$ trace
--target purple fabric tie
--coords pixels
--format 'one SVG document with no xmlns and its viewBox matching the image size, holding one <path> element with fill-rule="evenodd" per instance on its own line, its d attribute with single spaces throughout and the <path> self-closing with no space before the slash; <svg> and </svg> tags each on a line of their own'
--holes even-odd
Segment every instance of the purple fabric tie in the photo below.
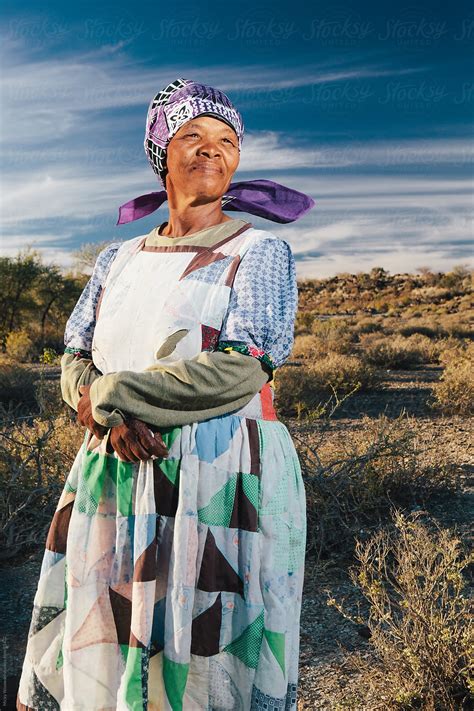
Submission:
<svg viewBox="0 0 474 711">
<path fill-rule="evenodd" d="M 223 210 L 245 212 L 279 223 L 287 223 L 292 222 L 300 218 L 315 206 L 315 202 L 310 196 L 270 180 L 261 179 L 231 183 L 228 190 L 222 197 L 222 206 Z M 159 208 L 167 199 L 166 189 L 138 196 L 119 207 L 119 217 L 117 225 L 134 221 L 150 214 Z"/>
</svg>

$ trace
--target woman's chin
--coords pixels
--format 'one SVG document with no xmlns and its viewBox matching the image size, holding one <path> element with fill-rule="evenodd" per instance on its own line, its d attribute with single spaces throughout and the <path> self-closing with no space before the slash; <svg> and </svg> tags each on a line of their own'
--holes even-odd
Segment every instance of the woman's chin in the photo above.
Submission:
<svg viewBox="0 0 474 711">
<path fill-rule="evenodd" d="M 188 186 L 188 190 L 197 196 L 202 197 L 207 197 L 213 199 L 224 194 L 226 186 L 222 181 L 221 176 L 217 177 L 209 174 L 210 175 L 205 175 L 193 177 L 193 179 Z"/>
</svg>

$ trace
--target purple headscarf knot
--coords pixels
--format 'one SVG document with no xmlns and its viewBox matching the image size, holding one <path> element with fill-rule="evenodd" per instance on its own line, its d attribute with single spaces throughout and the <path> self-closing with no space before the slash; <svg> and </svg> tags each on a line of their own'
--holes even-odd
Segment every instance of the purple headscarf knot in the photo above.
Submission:
<svg viewBox="0 0 474 711">
<path fill-rule="evenodd" d="M 144 147 L 148 159 L 164 188 L 167 171 L 166 158 L 168 144 L 184 123 L 198 116 L 207 115 L 216 117 L 228 124 L 236 132 L 240 153 L 244 132 L 243 118 L 227 96 L 217 89 L 185 79 L 179 78 L 160 91 L 150 103 L 147 114 Z M 222 208 L 226 210 L 247 212 L 276 222 L 285 223 L 294 221 L 300 218 L 314 206 L 314 200 L 309 196 L 273 181 L 263 179 L 231 183 L 226 193 L 222 198 Z M 142 218 L 159 208 L 167 198 L 166 189 L 137 197 L 119 207 L 119 218 L 116 225 L 122 224 Z"/>
</svg>

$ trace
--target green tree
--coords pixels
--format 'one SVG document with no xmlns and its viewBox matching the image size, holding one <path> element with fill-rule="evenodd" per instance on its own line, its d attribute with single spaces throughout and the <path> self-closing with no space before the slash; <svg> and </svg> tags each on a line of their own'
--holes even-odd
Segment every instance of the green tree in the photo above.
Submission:
<svg viewBox="0 0 474 711">
<path fill-rule="evenodd" d="M 0 333 L 3 340 L 9 332 L 21 326 L 27 313 L 31 314 L 35 306 L 32 296 L 31 289 L 44 271 L 40 256 L 36 251 L 26 250 L 25 252 L 21 252 L 14 258 L 4 257 L 0 258 Z"/>
</svg>

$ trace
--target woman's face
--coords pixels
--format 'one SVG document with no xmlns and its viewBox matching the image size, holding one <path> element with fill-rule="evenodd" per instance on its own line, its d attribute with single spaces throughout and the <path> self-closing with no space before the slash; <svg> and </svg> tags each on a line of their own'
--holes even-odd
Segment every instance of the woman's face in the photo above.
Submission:
<svg viewBox="0 0 474 711">
<path fill-rule="evenodd" d="M 238 166 L 240 158 L 237 135 L 233 129 L 221 120 L 208 116 L 199 116 L 185 123 L 173 137 L 168 145 L 166 185 L 167 190 L 188 195 L 203 196 L 215 199 L 225 193 Z"/>
</svg>

